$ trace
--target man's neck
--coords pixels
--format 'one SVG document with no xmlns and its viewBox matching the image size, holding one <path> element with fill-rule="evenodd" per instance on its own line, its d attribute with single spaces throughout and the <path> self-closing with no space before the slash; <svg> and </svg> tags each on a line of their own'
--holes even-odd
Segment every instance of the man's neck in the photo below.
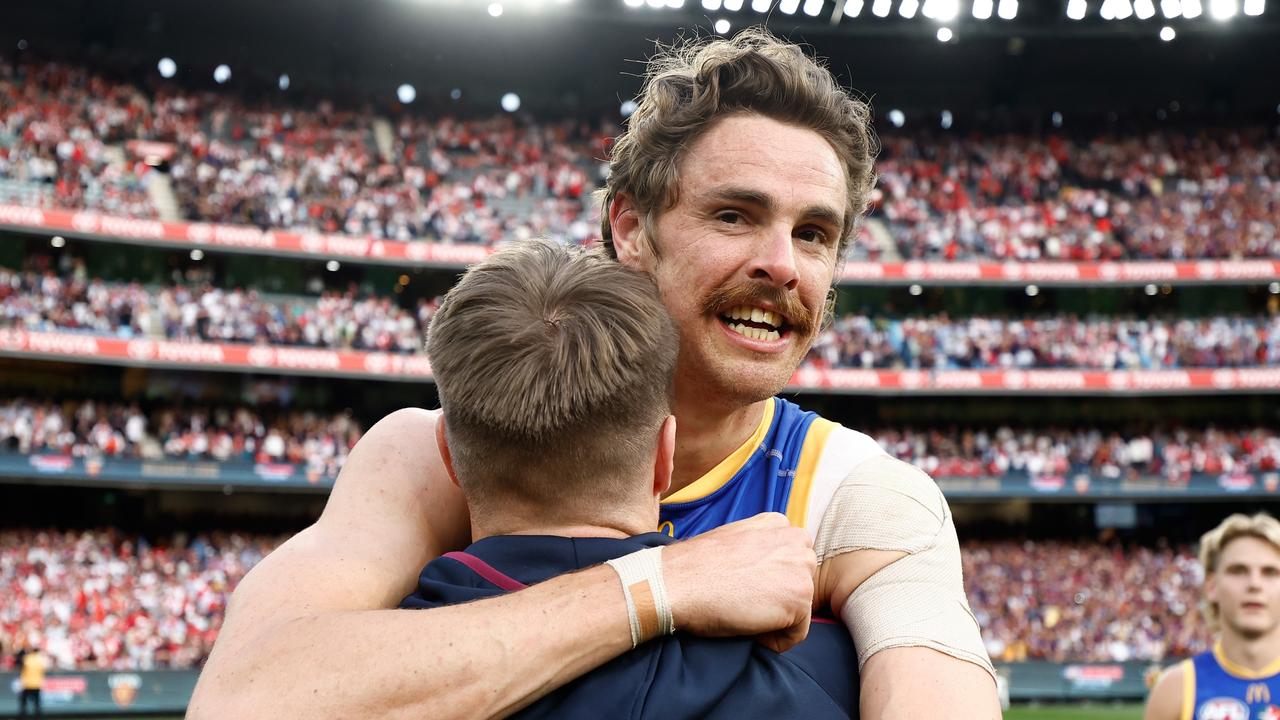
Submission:
<svg viewBox="0 0 1280 720">
<path fill-rule="evenodd" d="M 545 513 L 522 513 L 472 520 L 472 534 L 473 542 L 486 537 L 502 535 L 533 535 L 582 538 L 623 538 L 656 531 L 658 515 L 655 501 L 652 508 L 639 509 L 626 517 L 618 516 L 602 521 L 598 518 L 591 522 L 547 522 Z"/>
<path fill-rule="evenodd" d="M 668 495 L 679 491 L 707 473 L 741 446 L 757 429 L 769 399 L 729 410 L 710 406 L 706 403 L 683 400 L 677 395 L 675 410 L 677 424 L 674 472 Z"/>
<path fill-rule="evenodd" d="M 1270 633 L 1256 638 L 1247 638 L 1225 630 L 1220 637 L 1220 644 L 1223 655 L 1233 663 L 1254 672 L 1258 672 L 1280 660 L 1280 628 Z"/>
</svg>

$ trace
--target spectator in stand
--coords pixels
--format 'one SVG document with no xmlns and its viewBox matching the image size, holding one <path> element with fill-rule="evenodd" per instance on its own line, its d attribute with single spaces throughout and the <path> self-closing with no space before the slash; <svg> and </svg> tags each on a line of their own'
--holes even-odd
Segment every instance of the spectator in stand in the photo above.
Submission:
<svg viewBox="0 0 1280 720">
<path fill-rule="evenodd" d="M 19 670 L 20 676 L 19 681 L 21 688 L 19 706 L 19 717 L 26 717 L 28 712 L 28 704 L 34 708 L 34 717 L 38 718 L 43 717 L 42 706 L 42 695 L 47 665 L 47 661 L 40 649 L 38 643 L 18 650 L 15 660 L 15 665 Z"/>
</svg>

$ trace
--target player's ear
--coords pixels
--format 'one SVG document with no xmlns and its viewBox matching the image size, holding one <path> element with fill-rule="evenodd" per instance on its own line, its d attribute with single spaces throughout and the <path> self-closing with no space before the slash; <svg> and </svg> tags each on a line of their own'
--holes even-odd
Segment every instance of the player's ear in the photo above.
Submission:
<svg viewBox="0 0 1280 720">
<path fill-rule="evenodd" d="M 654 468 L 654 493 L 658 498 L 665 494 L 670 487 L 673 476 L 676 426 L 676 419 L 674 415 L 668 415 L 664 421 L 659 431 Z"/>
<path fill-rule="evenodd" d="M 436 442 L 445 468 L 452 483 L 456 486 L 460 486 L 454 468 L 445 431 L 445 418 L 442 410 L 436 418 Z"/>
<path fill-rule="evenodd" d="M 625 192 L 618 192 L 609 204 L 608 211 L 613 245 L 619 262 L 626 266 L 643 271 L 651 270 L 652 251 L 650 238 L 646 237 L 642 212 L 637 208 L 631 195 Z"/>
</svg>

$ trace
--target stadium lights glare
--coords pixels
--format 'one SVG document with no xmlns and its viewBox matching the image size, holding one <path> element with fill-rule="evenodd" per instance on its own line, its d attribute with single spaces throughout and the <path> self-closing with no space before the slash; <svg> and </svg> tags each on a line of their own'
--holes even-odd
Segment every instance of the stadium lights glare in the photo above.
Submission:
<svg viewBox="0 0 1280 720">
<path fill-rule="evenodd" d="M 290 76 L 287 74 L 281 74 L 278 79 L 278 86 L 281 91 L 285 91 L 289 89 L 291 82 Z"/>
<path fill-rule="evenodd" d="M 665 0 L 646 0 L 647 4 L 654 9 L 660 9 L 666 4 Z"/>
<path fill-rule="evenodd" d="M 751 0 L 751 9 L 756 12 L 761 13 L 769 12 L 769 11 L 772 0 Z"/>
<path fill-rule="evenodd" d="M 501 97 L 501 107 L 507 112 L 513 113 L 520 109 L 521 103 L 521 99 L 516 93 L 508 92 Z"/>
<path fill-rule="evenodd" d="M 1163 26 L 1160 31 L 1159 36 L 1162 41 L 1169 42 L 1176 38 L 1176 32 L 1171 26 Z"/>
<path fill-rule="evenodd" d="M 1147 20 L 1154 16 L 1156 11 L 1152 0 L 1134 0 L 1134 12 L 1137 17 L 1142 20 Z"/>
<path fill-rule="evenodd" d="M 65 246 L 66 242 L 64 238 L 60 236 L 53 236 L 50 241 L 51 246 L 54 248 L 61 248 Z"/>
<path fill-rule="evenodd" d="M 821 13 L 825 0 L 805 0 L 803 7 L 803 12 L 810 17 L 816 17 Z"/>
<path fill-rule="evenodd" d="M 1133 16 L 1134 10 L 1132 5 L 1129 0 L 1117 0 L 1116 13 L 1115 17 L 1119 20 L 1125 20 Z"/>
<path fill-rule="evenodd" d="M 191 250 L 189 254 L 190 259 L 194 261 L 199 261 L 203 259 L 204 255 L 203 251 L 197 248 Z"/>
<path fill-rule="evenodd" d="M 947 110 L 943 110 L 941 113 L 940 122 L 941 127 L 945 130 L 951 128 L 953 124 L 953 115 L 951 111 Z"/>
<path fill-rule="evenodd" d="M 411 84 L 401 84 L 396 91 L 397 99 L 403 104 L 411 104 L 416 98 L 416 90 Z"/>
<path fill-rule="evenodd" d="M 620 107 L 620 113 L 624 118 L 629 117 L 635 112 L 638 106 L 635 100 L 630 99 L 623 102 Z"/>
<path fill-rule="evenodd" d="M 715 32 L 721 35 L 726 35 L 730 29 L 730 22 L 726 19 L 720 18 L 714 24 L 714 28 Z"/>
<path fill-rule="evenodd" d="M 644 0 L 624 0 L 625 5 L 632 8 L 638 8 L 644 5 Z"/>
<path fill-rule="evenodd" d="M 1018 11 L 1018 0 L 1000 0 L 998 7 L 997 13 L 1000 18 L 1004 20 L 1011 20 L 1015 19 Z"/>
<path fill-rule="evenodd" d="M 1030 297 L 1036 297 L 1039 293 L 1039 288 L 1035 284 L 1026 286 L 1025 291 L 1026 295 Z"/>
<path fill-rule="evenodd" d="M 1102 19 L 1107 21 L 1114 20 L 1116 16 L 1116 0 L 1104 0 L 1100 9 L 1100 16 Z"/>
<path fill-rule="evenodd" d="M 702 7 L 706 10 L 714 12 L 719 10 L 721 6 L 721 0 L 702 0 Z"/>
<path fill-rule="evenodd" d="M 1237 0 L 1210 0 L 1210 13 L 1213 18 L 1220 21 L 1225 21 L 1235 16 L 1239 11 L 1239 5 Z"/>
<path fill-rule="evenodd" d="M 923 292 L 923 288 L 918 284 L 911 284 L 908 289 L 909 294 L 913 296 L 920 296 Z"/>
<path fill-rule="evenodd" d="M 874 0 L 872 7 L 872 13 L 878 17 L 884 18 L 888 16 L 891 10 L 892 6 L 891 0 Z"/>
<path fill-rule="evenodd" d="M 231 79 L 231 70 L 227 64 L 220 64 L 215 69 L 212 76 L 217 84 L 224 84 Z"/>
<path fill-rule="evenodd" d="M 905 123 L 905 115 L 900 109 L 891 109 L 888 114 L 888 118 L 891 124 L 898 128 L 902 128 Z"/>
<path fill-rule="evenodd" d="M 987 20 L 991 18 L 993 11 L 993 0 L 974 0 L 972 11 L 973 17 L 980 20 Z"/>
<path fill-rule="evenodd" d="M 326 263 L 326 270 L 330 272 L 335 272 L 340 269 L 340 265 L 339 261 L 331 260 Z"/>
<path fill-rule="evenodd" d="M 1087 13 L 1087 5 L 1086 0 L 1069 0 L 1066 11 L 1067 17 L 1072 20 L 1080 20 L 1084 18 Z"/>
<path fill-rule="evenodd" d="M 1149 296 L 1154 296 L 1158 293 L 1158 289 L 1156 285 L 1152 284 L 1147 284 L 1144 288 L 1145 294 Z"/>
<path fill-rule="evenodd" d="M 488 5 L 488 13 L 491 17 L 498 18 L 504 13 L 504 7 L 499 3 L 495 2 Z"/>
<path fill-rule="evenodd" d="M 177 69 L 176 61 L 168 57 L 164 57 L 159 60 L 157 67 L 159 73 L 162 77 L 167 79 L 172 78 L 176 75 Z"/>
<path fill-rule="evenodd" d="M 735 12 L 741 10 L 743 4 L 743 0 L 724 0 L 724 9 Z"/>
<path fill-rule="evenodd" d="M 460 100 L 462 96 L 462 92 L 460 88 L 453 88 L 450 93 L 450 96 L 452 100 L 456 101 Z"/>
<path fill-rule="evenodd" d="M 944 23 L 952 21 L 959 13 L 960 5 L 959 0 L 925 0 L 922 10 L 922 14 L 926 17 Z"/>
<path fill-rule="evenodd" d="M 1161 0 L 1161 11 L 1165 18 L 1170 19 L 1179 18 L 1182 14 L 1182 5 L 1181 0 Z"/>
<path fill-rule="evenodd" d="M 899 12 L 902 17 L 908 19 L 913 19 L 919 9 L 919 4 L 918 0 L 902 0 L 902 1 L 899 7 Z"/>
<path fill-rule="evenodd" d="M 1243 11 L 1245 15 L 1252 16 L 1258 16 L 1263 14 L 1265 9 L 1265 0 L 1244 0 L 1244 6 Z"/>
<path fill-rule="evenodd" d="M 1201 0 L 1183 0 L 1182 7 L 1182 14 L 1185 19 L 1194 19 L 1200 16 L 1203 11 Z"/>
<path fill-rule="evenodd" d="M 1064 120 L 1061 112 L 1056 111 L 1051 114 L 1051 121 L 1052 125 L 1056 128 L 1061 128 Z"/>
<path fill-rule="evenodd" d="M 859 16 L 864 6 L 864 0 L 846 0 L 843 13 L 845 17 L 855 18 Z"/>
<path fill-rule="evenodd" d="M 1269 293 L 1274 294 L 1280 295 L 1280 282 L 1272 282 L 1269 286 Z"/>
<path fill-rule="evenodd" d="M 675 9 L 679 9 L 684 6 L 685 0 L 668 0 L 668 7 Z"/>
<path fill-rule="evenodd" d="M 779 9 L 784 13 L 788 15 L 792 15 L 796 13 L 799 8 L 800 0 L 781 0 L 779 4 Z"/>
<path fill-rule="evenodd" d="M 947 27 L 942 27 L 937 30 L 936 36 L 939 42 L 948 43 L 953 37 L 953 33 L 951 29 Z"/>
</svg>

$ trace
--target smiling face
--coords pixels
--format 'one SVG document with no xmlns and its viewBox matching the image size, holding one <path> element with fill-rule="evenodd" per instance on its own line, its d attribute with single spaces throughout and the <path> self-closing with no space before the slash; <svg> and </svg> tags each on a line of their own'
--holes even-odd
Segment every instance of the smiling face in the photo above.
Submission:
<svg viewBox="0 0 1280 720">
<path fill-rule="evenodd" d="M 1206 578 L 1206 599 L 1217 606 L 1222 630 L 1250 639 L 1256 639 L 1280 631 L 1280 549 L 1256 536 L 1242 536 L 1230 541 L 1221 551 L 1216 570 Z"/>
<path fill-rule="evenodd" d="M 835 267 L 847 199 L 844 170 L 832 146 L 816 132 L 746 113 L 721 119 L 690 147 L 679 168 L 678 202 L 653 222 L 652 255 L 633 239 L 639 231 L 639 220 L 615 224 L 620 259 L 650 270 L 680 331 L 681 348 L 675 384 L 679 395 L 741 407 L 779 393 L 800 363 L 820 328 Z M 620 224 L 631 228 L 631 241 L 623 240 Z"/>
</svg>

